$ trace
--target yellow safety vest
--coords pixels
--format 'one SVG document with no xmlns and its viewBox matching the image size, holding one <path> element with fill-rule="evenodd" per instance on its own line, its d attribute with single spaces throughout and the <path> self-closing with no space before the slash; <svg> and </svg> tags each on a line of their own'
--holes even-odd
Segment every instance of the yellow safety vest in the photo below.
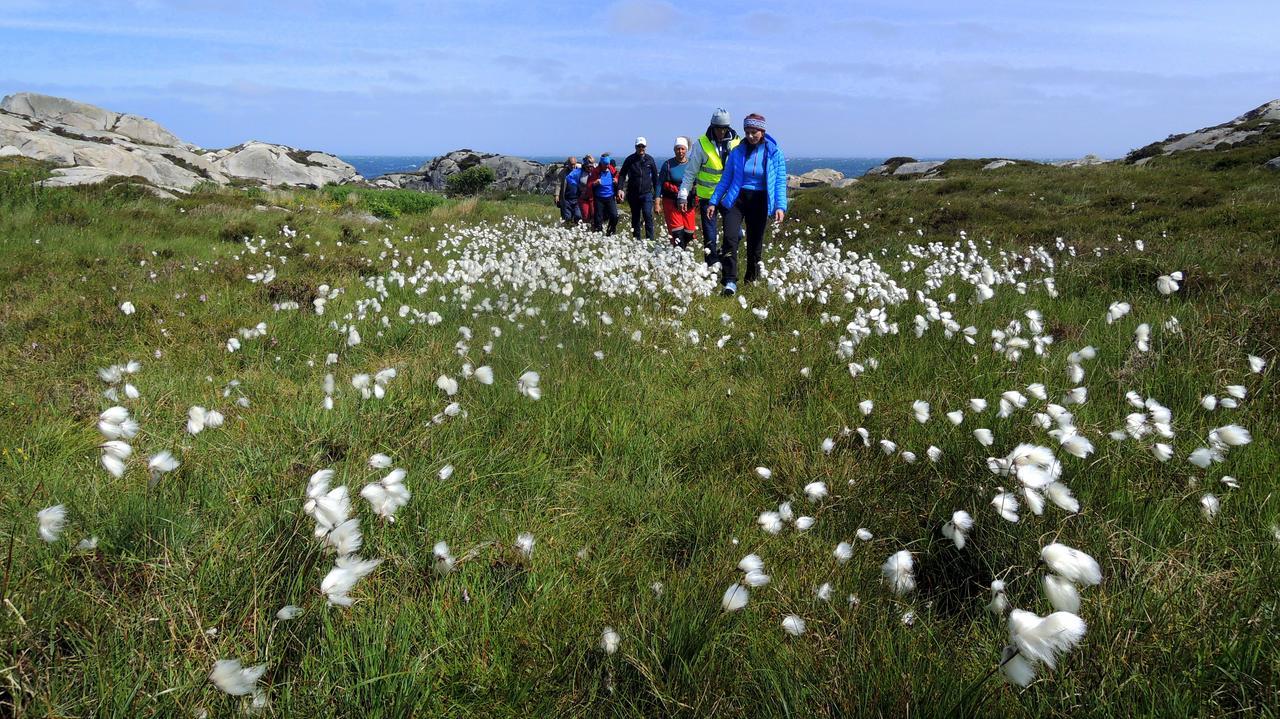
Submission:
<svg viewBox="0 0 1280 719">
<path fill-rule="evenodd" d="M 710 199 L 725 167 L 719 155 L 714 142 L 704 134 L 699 137 L 699 142 L 705 157 L 704 161 L 697 174 L 695 188 L 698 197 L 704 200 Z M 728 142 L 730 151 L 740 143 L 741 139 L 735 137 Z"/>
</svg>

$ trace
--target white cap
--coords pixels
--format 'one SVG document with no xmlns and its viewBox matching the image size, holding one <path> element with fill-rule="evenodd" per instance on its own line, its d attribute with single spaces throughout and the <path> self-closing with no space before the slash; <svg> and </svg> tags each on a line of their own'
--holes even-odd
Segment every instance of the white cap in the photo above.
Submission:
<svg viewBox="0 0 1280 719">
<path fill-rule="evenodd" d="M 685 137 L 681 136 L 676 138 L 674 147 L 682 147 L 689 150 L 689 140 Z"/>
<path fill-rule="evenodd" d="M 645 137 L 641 136 L 636 138 L 634 145 L 636 146 L 640 146 L 642 145 L 647 147 L 647 142 Z"/>
</svg>

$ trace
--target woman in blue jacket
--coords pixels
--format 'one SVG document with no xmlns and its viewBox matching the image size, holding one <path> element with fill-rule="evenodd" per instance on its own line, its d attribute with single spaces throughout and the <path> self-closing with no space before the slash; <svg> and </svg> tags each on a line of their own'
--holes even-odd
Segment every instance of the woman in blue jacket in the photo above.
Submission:
<svg viewBox="0 0 1280 719">
<path fill-rule="evenodd" d="M 774 138 L 766 132 L 765 117 L 753 113 L 744 119 L 745 140 L 730 153 L 722 175 L 710 199 L 709 215 L 713 217 L 718 208 L 724 215 L 725 230 L 720 257 L 723 287 L 722 295 L 731 296 L 737 292 L 737 253 L 744 223 L 746 228 L 747 266 L 743 281 L 749 283 L 758 278 L 764 233 L 770 216 L 777 225 L 784 220 L 787 207 L 787 175 L 785 159 Z"/>
</svg>

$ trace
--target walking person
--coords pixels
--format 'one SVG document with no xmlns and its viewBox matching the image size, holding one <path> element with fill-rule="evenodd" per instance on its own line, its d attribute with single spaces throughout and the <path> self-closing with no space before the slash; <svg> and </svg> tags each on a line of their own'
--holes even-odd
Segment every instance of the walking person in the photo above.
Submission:
<svg viewBox="0 0 1280 719">
<path fill-rule="evenodd" d="M 706 132 L 700 136 L 690 149 L 689 160 L 677 198 L 677 207 L 686 212 L 695 202 L 703 236 L 705 262 L 710 267 L 721 260 L 717 244 L 717 226 L 714 218 L 710 213 L 710 197 L 720 179 L 728 154 L 740 143 L 740 138 L 731 126 L 731 115 L 722 108 L 714 111 Z"/>
<path fill-rule="evenodd" d="M 673 150 L 675 157 L 664 161 L 659 173 L 660 201 L 662 211 L 672 246 L 677 246 L 684 250 L 695 237 L 696 209 L 679 201 L 679 191 L 689 164 L 688 156 L 690 143 L 688 138 L 682 136 L 676 138 Z"/>
<path fill-rule="evenodd" d="M 568 226 L 572 226 L 582 221 L 582 216 L 578 201 L 579 193 L 579 186 L 582 170 L 575 157 L 571 156 L 566 159 L 562 169 L 558 174 L 556 188 L 554 194 L 555 205 L 560 209 L 562 221 Z"/>
<path fill-rule="evenodd" d="M 600 232 L 608 221 L 606 235 L 615 234 L 619 216 L 615 191 L 618 177 L 616 167 L 611 160 L 610 153 L 602 153 L 599 164 L 590 177 L 590 186 L 592 190 L 594 202 L 593 221 L 593 230 Z"/>
<path fill-rule="evenodd" d="M 658 169 L 654 160 L 647 152 L 647 140 L 642 136 L 635 139 L 635 152 L 624 160 L 619 177 L 619 198 L 627 201 L 630 207 L 633 236 L 637 240 L 641 239 L 640 228 L 642 218 L 646 237 L 651 243 L 654 239 L 654 213 L 656 206 L 656 191 L 659 185 Z"/>
<path fill-rule="evenodd" d="M 594 196 L 589 186 L 589 179 L 595 166 L 594 157 L 587 153 L 583 158 L 579 179 L 579 188 L 578 197 L 579 215 L 582 223 L 593 223 Z"/>
<path fill-rule="evenodd" d="M 745 141 L 731 152 L 726 162 L 724 171 L 710 199 L 709 213 L 713 219 L 718 207 L 723 214 L 725 232 L 721 249 L 722 280 L 723 284 L 722 295 L 731 296 L 737 292 L 737 256 L 742 227 L 746 229 L 747 265 L 743 281 L 748 284 L 758 278 L 765 229 L 771 217 L 776 226 L 783 222 L 787 208 L 787 177 L 785 159 L 774 138 L 766 132 L 765 116 L 753 113 L 744 119 Z"/>
</svg>

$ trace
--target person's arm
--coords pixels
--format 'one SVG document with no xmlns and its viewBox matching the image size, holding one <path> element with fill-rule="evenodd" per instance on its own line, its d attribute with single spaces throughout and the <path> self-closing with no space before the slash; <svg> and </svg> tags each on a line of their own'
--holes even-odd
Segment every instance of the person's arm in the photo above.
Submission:
<svg viewBox="0 0 1280 719">
<path fill-rule="evenodd" d="M 688 199 L 695 186 L 696 178 L 705 159 L 700 142 L 694 142 L 690 154 L 678 194 L 678 200 L 681 204 L 682 212 L 687 206 Z"/>
<path fill-rule="evenodd" d="M 624 161 L 618 174 L 615 179 L 616 179 L 617 188 L 616 193 L 620 201 L 625 201 L 626 182 L 630 176 L 634 171 L 634 156 L 628 156 Z"/>
<path fill-rule="evenodd" d="M 651 179 L 651 184 L 655 197 L 659 194 L 660 187 L 656 162 L 650 156 L 647 168 Z"/>
<path fill-rule="evenodd" d="M 781 223 L 784 219 L 788 208 L 787 185 L 787 175 L 785 158 L 780 148 L 775 145 L 775 153 L 769 158 L 770 164 L 770 178 L 777 201 L 774 216 L 774 222 Z"/>
</svg>

